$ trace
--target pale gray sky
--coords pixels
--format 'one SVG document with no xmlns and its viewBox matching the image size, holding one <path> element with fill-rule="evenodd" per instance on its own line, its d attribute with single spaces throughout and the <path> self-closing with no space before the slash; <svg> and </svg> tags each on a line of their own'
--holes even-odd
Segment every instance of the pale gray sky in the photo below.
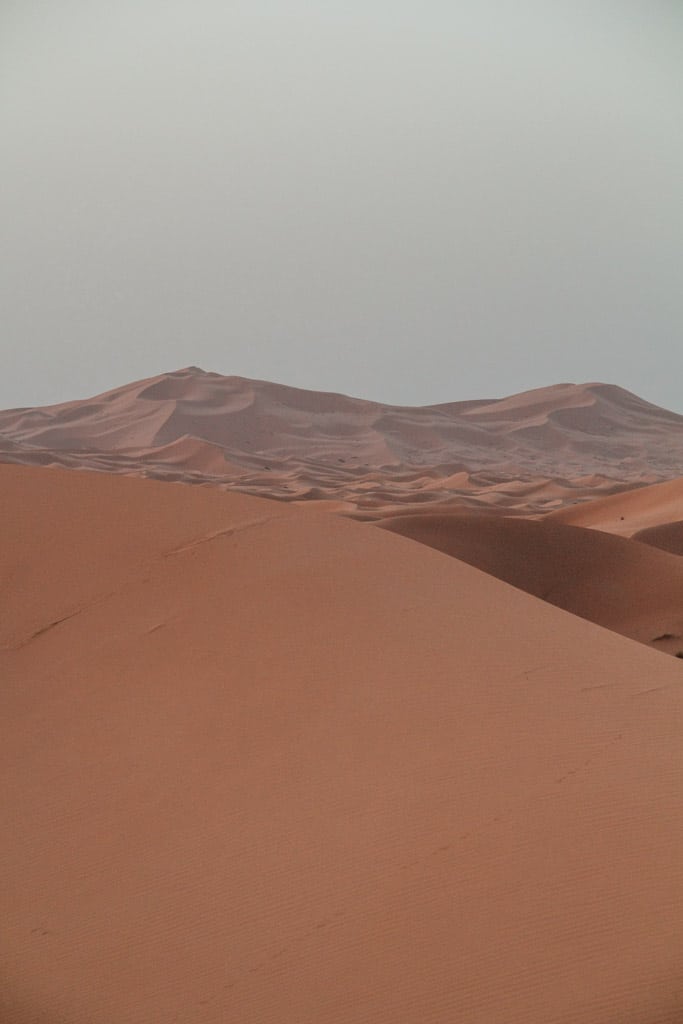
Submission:
<svg viewBox="0 0 683 1024">
<path fill-rule="evenodd" d="M 2 304 L 0 407 L 80 398 L 140 377 L 187 365 L 408 405 L 497 395 L 567 380 L 605 380 L 683 413 L 683 290 L 681 283 L 683 236 L 683 4 L 674 0 L 326 0 L 2 0 L 0 7 L 0 76 Z"/>
</svg>

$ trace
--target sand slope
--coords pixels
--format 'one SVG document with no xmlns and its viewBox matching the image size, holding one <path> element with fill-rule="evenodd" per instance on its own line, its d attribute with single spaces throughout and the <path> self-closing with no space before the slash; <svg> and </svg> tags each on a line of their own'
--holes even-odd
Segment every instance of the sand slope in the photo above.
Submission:
<svg viewBox="0 0 683 1024">
<path fill-rule="evenodd" d="M 384 515 L 394 505 L 417 509 L 431 504 L 537 513 L 683 474 L 683 417 L 657 407 L 620 388 L 603 384 L 562 384 L 496 400 L 471 401 L 416 408 L 384 405 L 336 394 L 313 392 L 266 382 L 223 376 L 192 367 L 129 384 L 93 398 L 49 407 L 0 411 L 0 461 L 81 467 L 162 478 L 204 481 L 257 495 L 291 501 L 342 501 L 364 518 Z"/>
<path fill-rule="evenodd" d="M 675 521 L 642 529 L 633 534 L 634 539 L 679 556 L 683 554 L 683 521 Z"/>
<path fill-rule="evenodd" d="M 0 572 L 3 580 L 1 774 L 4 832 L 0 852 L 0 1019 L 17 1024 L 169 1024 L 441 1024 L 446 1021 L 474 1024 L 654 1024 L 683 1018 L 683 823 L 679 790 L 683 763 L 683 665 L 528 596 L 454 559 L 390 533 L 329 516 L 234 494 L 89 473 L 2 466 Z"/>
<path fill-rule="evenodd" d="M 379 524 L 385 529 L 420 542 L 461 560 L 567 611 L 671 654 L 683 653 L 683 560 L 637 541 L 560 523 L 548 518 L 538 521 L 466 514 L 426 514 L 392 517 Z"/>
<path fill-rule="evenodd" d="M 645 529 L 683 519 L 683 477 L 596 500 L 550 513 L 549 518 L 558 522 L 587 527 L 624 536 L 631 536 Z"/>
</svg>

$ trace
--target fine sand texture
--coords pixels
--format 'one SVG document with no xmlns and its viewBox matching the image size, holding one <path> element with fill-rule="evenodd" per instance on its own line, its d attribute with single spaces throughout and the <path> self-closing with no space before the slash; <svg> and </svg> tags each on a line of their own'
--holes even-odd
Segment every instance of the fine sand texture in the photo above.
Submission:
<svg viewBox="0 0 683 1024">
<path fill-rule="evenodd" d="M 448 555 L 391 532 L 312 509 L 222 491 L 100 473 L 0 465 L 2 732 L 0 750 L 3 822 L 0 862 L 0 1021 L 21 1024 L 666 1024 L 683 1021 L 683 664 L 532 597 Z"/>
</svg>

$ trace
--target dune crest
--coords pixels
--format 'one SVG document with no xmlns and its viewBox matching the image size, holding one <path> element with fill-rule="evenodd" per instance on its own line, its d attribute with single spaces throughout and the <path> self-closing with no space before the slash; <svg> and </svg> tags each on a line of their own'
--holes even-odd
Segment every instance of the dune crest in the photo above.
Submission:
<svg viewBox="0 0 683 1024">
<path fill-rule="evenodd" d="M 496 400 L 460 402 L 421 407 L 401 407 L 236 377 L 227 377 L 190 367 L 112 390 L 95 398 L 42 408 L 0 412 L 0 461 L 49 465 L 204 482 L 280 500 L 344 502 L 362 518 L 380 517 L 395 504 L 407 509 L 433 505 L 496 509 L 510 514 L 542 513 L 683 474 L 683 417 L 657 407 L 620 388 L 603 384 L 562 384 Z"/>
<path fill-rule="evenodd" d="M 658 527 L 683 519 L 683 478 L 666 481 L 621 494 L 608 496 L 600 500 L 594 500 L 584 505 L 560 510 L 551 514 L 551 518 L 559 522 L 591 528 L 628 537 L 652 527 Z"/>
<path fill-rule="evenodd" d="M 560 523 L 548 517 L 540 521 L 465 514 L 426 513 L 411 516 L 399 515 L 387 518 L 378 526 L 419 542 L 476 567 L 551 604 L 668 654 L 683 655 L 683 560 L 672 553 L 619 536 Z"/>
<path fill-rule="evenodd" d="M 564 383 L 495 400 L 466 401 L 423 407 L 394 407 L 333 393 L 320 393 L 188 367 L 111 390 L 93 398 L 50 407 L 0 411 L 0 462 L 99 471 L 166 481 L 202 484 L 379 525 L 426 543 L 575 614 L 672 655 L 683 649 L 683 607 L 679 611 L 683 544 L 679 524 L 683 519 L 683 477 L 661 479 L 683 473 L 683 419 L 613 385 Z M 594 535 L 596 530 L 635 540 L 621 545 Z"/>
</svg>

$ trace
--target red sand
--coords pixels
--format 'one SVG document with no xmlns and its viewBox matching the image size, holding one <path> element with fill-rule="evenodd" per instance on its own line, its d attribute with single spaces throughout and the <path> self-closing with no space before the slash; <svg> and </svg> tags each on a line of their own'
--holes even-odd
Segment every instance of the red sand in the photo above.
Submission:
<svg viewBox="0 0 683 1024">
<path fill-rule="evenodd" d="M 561 385 L 503 399 L 408 410 L 188 369 L 62 406 L 0 413 L 1 463 L 0 531 L 2 714 L 0 721 L 0 799 L 5 814 L 0 854 L 0 1023 L 8 1024 L 682 1024 L 683 814 L 683 661 L 658 655 L 683 650 L 683 478 L 683 434 L 683 419 L 608 385 Z"/>
<path fill-rule="evenodd" d="M 0 1014 L 2 1022 L 90 1024 L 276 1024 L 442 1024 L 654 1023 L 681 1021 L 683 689 L 683 665 L 548 605 L 438 551 L 334 516 L 212 490 L 88 473 L 1 466 L 0 564 L 5 596 L 1 638 L 3 675 Z"/>
</svg>

